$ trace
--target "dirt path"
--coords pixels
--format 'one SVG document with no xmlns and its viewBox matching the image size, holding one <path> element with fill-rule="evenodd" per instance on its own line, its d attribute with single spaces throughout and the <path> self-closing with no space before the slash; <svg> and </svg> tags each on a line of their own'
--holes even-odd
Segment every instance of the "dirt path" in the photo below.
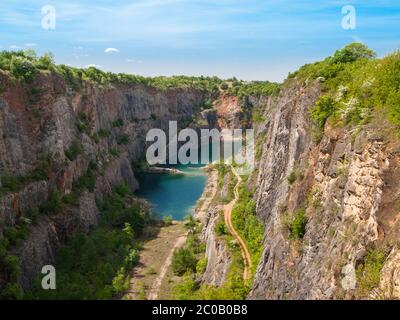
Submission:
<svg viewBox="0 0 400 320">
<path fill-rule="evenodd" d="M 236 203 L 239 198 L 239 194 L 238 189 L 241 182 L 242 181 L 240 176 L 232 166 L 232 171 L 235 175 L 238 181 L 234 189 L 234 193 L 235 197 L 230 203 L 224 206 L 224 215 L 225 223 L 227 226 L 229 231 L 234 237 L 238 242 L 240 246 L 242 255 L 244 262 L 244 268 L 243 279 L 246 280 L 250 279 L 252 266 L 251 257 L 248 249 L 246 244 L 243 240 L 239 234 L 235 229 L 232 223 L 232 210 Z"/>
<path fill-rule="evenodd" d="M 161 269 L 160 273 L 153 283 L 148 296 L 148 300 L 156 300 L 158 297 L 159 292 L 161 286 L 169 267 L 171 266 L 173 255 L 176 249 L 180 248 L 184 245 L 186 241 L 187 236 L 186 234 L 183 236 L 179 237 L 176 241 L 167 258 Z"/>
<path fill-rule="evenodd" d="M 142 299 L 154 300 L 159 299 L 171 299 L 171 284 L 176 280 L 173 274 L 171 266 L 174 251 L 185 244 L 187 236 L 187 232 L 184 227 L 183 222 L 175 222 L 174 225 L 162 228 L 156 238 L 145 243 L 143 250 L 141 251 L 139 263 L 132 272 L 132 277 L 129 290 L 125 298 L 133 300 Z M 217 191 L 217 171 L 212 171 L 209 176 L 206 188 L 201 199 L 202 203 L 196 211 L 196 218 L 202 219 L 207 215 L 209 206 Z"/>
<path fill-rule="evenodd" d="M 170 268 L 174 251 L 185 243 L 186 239 L 186 231 L 182 222 L 175 222 L 173 225 L 162 228 L 156 238 L 145 243 L 140 255 L 140 259 L 138 264 L 133 270 L 130 284 L 130 288 L 125 298 L 131 300 L 146 299 L 153 300 L 158 298 L 160 288 L 168 269 Z"/>
</svg>

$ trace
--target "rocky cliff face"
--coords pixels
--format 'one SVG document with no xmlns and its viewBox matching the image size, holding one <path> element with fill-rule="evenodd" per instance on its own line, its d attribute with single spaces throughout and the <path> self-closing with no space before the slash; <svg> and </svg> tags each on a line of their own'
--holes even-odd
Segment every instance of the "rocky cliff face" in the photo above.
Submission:
<svg viewBox="0 0 400 320">
<path fill-rule="evenodd" d="M 258 217 L 265 222 L 265 248 L 257 269 L 250 299 L 323 299 L 344 298 L 399 297 L 399 266 L 396 262 L 398 258 L 397 237 L 393 234 L 398 226 L 398 209 L 395 204 L 399 194 L 399 184 L 394 180 L 398 175 L 398 151 L 381 130 L 387 124 L 369 125 L 360 129 L 333 128 L 327 125 L 321 141 L 317 143 L 312 138 L 312 130 L 307 110 L 314 105 L 321 92 L 319 82 L 305 86 L 295 82 L 283 89 L 279 97 L 270 99 L 264 115 L 266 120 L 258 129 L 260 134 L 265 136 L 258 168 L 256 196 Z M 360 293 L 356 270 L 364 261 L 369 249 L 377 247 L 391 254 L 385 260 L 381 275 L 380 286 L 369 293 Z M 285 225 L 288 218 L 296 214 L 303 209 L 307 218 L 304 237 L 300 240 L 291 239 Z"/>
<path fill-rule="evenodd" d="M 32 224 L 28 237 L 19 245 L 11 250 L 20 257 L 22 266 L 21 284 L 25 288 L 30 288 L 35 275 L 44 265 L 53 263 L 57 250 L 66 237 L 80 231 L 87 231 L 97 224 L 99 214 L 95 200 L 111 192 L 112 187 L 124 182 L 133 190 L 137 188 L 137 183 L 133 173 L 131 163 L 143 154 L 146 134 L 150 128 L 167 128 L 169 120 L 186 120 L 194 114 L 206 97 L 206 93 L 192 89 L 171 89 L 163 90 L 140 85 L 130 86 L 108 86 L 102 87 L 84 82 L 82 88 L 74 90 L 57 74 L 39 74 L 30 85 L 21 85 L 12 81 L 5 73 L 0 72 L 0 80 L 2 91 L 0 98 L 0 170 L 3 179 L 0 185 L 4 189 L 0 202 L 0 240 L 4 230 L 19 223 L 27 210 L 40 207 L 46 203 L 52 190 L 58 189 L 62 195 L 69 194 L 73 188 L 73 183 L 86 172 L 90 164 L 95 163 L 101 174 L 97 175 L 93 192 L 85 191 L 80 197 L 78 205 L 65 207 L 61 212 L 51 216 L 40 216 L 38 223 Z M 43 165 L 46 161 L 45 178 L 26 179 L 16 187 L 5 189 L 4 177 L 25 177 Z M 65 153 L 74 148 L 81 150 L 68 159 Z"/>
</svg>

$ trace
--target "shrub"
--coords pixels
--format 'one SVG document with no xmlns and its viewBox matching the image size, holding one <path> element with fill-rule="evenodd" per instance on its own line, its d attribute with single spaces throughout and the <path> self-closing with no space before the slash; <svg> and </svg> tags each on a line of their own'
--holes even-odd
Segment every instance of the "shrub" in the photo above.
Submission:
<svg viewBox="0 0 400 320">
<path fill-rule="evenodd" d="M 173 221 L 173 217 L 170 215 L 166 215 L 163 219 L 164 225 L 168 226 L 172 225 Z"/>
<path fill-rule="evenodd" d="M 83 191 L 85 189 L 90 190 L 88 191 L 93 192 L 95 187 L 96 179 L 95 175 L 92 169 L 89 166 L 88 170 L 73 183 L 73 191 L 75 191 L 79 193 Z"/>
<path fill-rule="evenodd" d="M 8 282 L 18 282 L 20 277 L 21 269 L 20 261 L 19 257 L 13 255 L 9 255 L 5 257 L 4 256 L 2 263 Z"/>
<path fill-rule="evenodd" d="M 196 266 L 196 273 L 199 274 L 203 274 L 206 270 L 208 262 L 207 258 L 206 257 L 202 257 L 204 258 L 199 259 Z"/>
<path fill-rule="evenodd" d="M 26 223 L 22 223 L 15 226 L 5 228 L 4 231 L 4 236 L 7 240 L 8 246 L 18 246 L 21 242 L 21 241 L 26 239 L 28 235 L 29 229 L 27 224 Z"/>
<path fill-rule="evenodd" d="M 90 120 L 87 114 L 80 112 L 77 117 L 76 124 L 77 127 L 80 132 L 84 132 L 89 133 L 90 124 Z"/>
<path fill-rule="evenodd" d="M 101 138 L 105 138 L 109 137 L 110 133 L 111 132 L 107 129 L 100 129 L 97 134 L 99 134 L 97 135 Z"/>
<path fill-rule="evenodd" d="M 116 148 L 111 148 L 109 151 L 110 155 L 114 157 L 118 157 L 120 153 L 118 149 Z"/>
<path fill-rule="evenodd" d="M 364 59 L 370 59 L 374 57 L 376 55 L 374 51 L 370 49 L 366 46 L 364 44 L 355 42 L 345 46 L 344 48 L 335 52 L 332 58 L 332 62 L 335 63 L 351 63 L 357 61 L 355 60 Z"/>
<path fill-rule="evenodd" d="M 76 139 L 66 151 L 65 149 L 65 155 L 70 161 L 74 161 L 83 151 L 83 150 L 82 146 Z"/>
<path fill-rule="evenodd" d="M 289 215 L 284 219 L 284 223 L 287 228 L 289 232 L 289 238 L 293 240 L 298 240 L 303 238 L 305 234 L 305 230 L 307 222 L 307 218 L 306 214 L 304 210 L 297 210 L 293 216 L 289 216 Z"/>
<path fill-rule="evenodd" d="M 215 225 L 215 229 L 214 230 L 216 235 L 218 236 L 222 236 L 228 234 L 228 232 L 225 224 L 224 221 L 220 221 Z"/>
<path fill-rule="evenodd" d="M 292 185 L 296 180 L 297 179 L 295 171 L 292 171 L 287 178 L 289 185 Z"/>
<path fill-rule="evenodd" d="M 336 106 L 335 102 L 332 97 L 328 96 L 322 96 L 316 103 L 314 107 L 310 109 L 310 114 L 311 118 L 314 122 L 319 128 L 323 128 L 328 118 L 332 115 L 333 115 L 336 110 Z"/>
<path fill-rule="evenodd" d="M 304 173 L 298 169 L 294 169 L 294 170 L 290 172 L 289 176 L 287 178 L 289 185 L 291 185 L 297 180 L 302 180 L 304 177 Z"/>
<path fill-rule="evenodd" d="M 379 285 L 381 273 L 384 264 L 386 259 L 386 254 L 384 251 L 377 249 L 370 249 L 364 259 L 364 262 L 357 267 L 356 276 L 357 276 L 358 290 L 361 295 L 366 296 L 372 290 Z"/>
<path fill-rule="evenodd" d="M 224 83 L 221 84 L 220 87 L 222 90 L 227 90 L 229 88 L 228 84 L 224 82 Z"/>
<path fill-rule="evenodd" d="M 52 53 L 45 53 L 44 55 L 39 58 L 36 64 L 36 66 L 38 69 L 45 70 L 50 70 L 52 71 L 55 67 L 54 57 Z"/>
<path fill-rule="evenodd" d="M 113 291 L 115 295 L 119 295 L 125 292 L 129 287 L 129 276 L 128 278 L 125 274 L 125 269 L 123 268 L 121 268 L 118 272 L 116 276 L 114 277 L 112 281 L 112 285 Z"/>
<path fill-rule="evenodd" d="M 130 139 L 129 140 L 129 135 L 125 134 L 119 134 L 118 136 L 117 134 L 116 141 L 118 145 L 125 145 L 129 143 Z"/>
<path fill-rule="evenodd" d="M 10 70 L 13 75 L 19 80 L 25 82 L 30 82 L 33 78 L 36 73 L 36 69 L 32 62 L 25 58 L 20 57 L 16 56 L 13 56 L 11 60 L 10 66 Z"/>
<path fill-rule="evenodd" d="M 126 195 L 131 195 L 131 191 L 126 183 L 121 183 L 114 188 L 114 192 L 120 196 L 123 197 L 128 196 Z"/>
<path fill-rule="evenodd" d="M 63 201 L 59 191 L 58 190 L 54 190 L 50 192 L 50 195 L 48 200 L 45 204 L 40 207 L 40 211 L 41 213 L 49 215 L 59 213 L 64 207 Z"/>
<path fill-rule="evenodd" d="M 124 125 L 124 121 L 120 118 L 116 120 L 111 123 L 111 127 L 115 128 L 116 127 L 122 127 Z"/>
<path fill-rule="evenodd" d="M 196 271 L 197 261 L 196 257 L 192 250 L 191 250 L 187 248 L 180 248 L 175 251 L 173 257 L 172 262 L 172 266 L 173 272 L 177 275 L 181 276 L 187 272 L 194 272 Z"/>
<path fill-rule="evenodd" d="M 24 292 L 20 285 L 17 283 L 7 283 L 4 288 L 4 289 L 0 291 L 0 298 L 3 300 L 19 300 L 23 299 L 24 295 Z"/>
<path fill-rule="evenodd" d="M 136 249 L 131 249 L 131 250 L 128 255 L 125 259 L 125 264 L 126 268 L 131 268 L 138 263 L 140 258 L 139 253 L 140 252 Z"/>
</svg>

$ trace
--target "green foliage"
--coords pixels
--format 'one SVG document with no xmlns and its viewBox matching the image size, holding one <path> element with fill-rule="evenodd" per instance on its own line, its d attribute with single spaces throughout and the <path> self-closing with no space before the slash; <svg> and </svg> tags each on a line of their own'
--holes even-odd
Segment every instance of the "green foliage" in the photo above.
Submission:
<svg viewBox="0 0 400 320">
<path fill-rule="evenodd" d="M 172 266 L 173 272 L 177 275 L 181 276 L 187 272 L 196 272 L 197 260 L 197 259 L 194 253 L 190 248 L 187 248 L 183 247 L 185 248 L 180 248 L 175 251 L 173 257 L 172 262 Z"/>
<path fill-rule="evenodd" d="M 380 110 L 383 110 L 387 112 L 388 119 L 398 127 L 400 128 L 400 51 L 396 51 L 394 54 L 390 55 L 379 61 L 378 65 L 375 67 L 376 71 L 374 72 L 375 78 L 370 90 L 372 94 L 370 98 L 375 106 Z"/>
<path fill-rule="evenodd" d="M 72 237 L 60 250 L 56 258 L 57 280 L 57 290 L 42 290 L 38 279 L 34 290 L 26 296 L 38 299 L 109 299 L 121 296 L 129 287 L 129 271 L 139 260 L 138 246 L 134 244 L 133 239 L 134 235 L 139 235 L 143 227 L 144 222 L 144 216 L 138 203 L 132 201 L 130 193 L 125 186 L 120 186 L 118 190 L 114 190 L 111 196 L 104 198 L 99 205 L 101 212 L 100 227 L 87 234 L 79 234 Z M 142 222 L 137 223 L 137 219 L 141 218 Z"/>
<path fill-rule="evenodd" d="M 129 205 L 124 199 L 131 194 L 124 192 L 122 196 L 120 191 L 127 188 L 125 185 L 124 187 L 120 186 L 118 192 L 114 191 L 112 195 L 104 199 L 98 204 L 102 212 L 102 218 L 101 225 L 105 226 L 109 226 L 115 228 L 123 228 L 125 225 L 125 223 L 129 223 L 135 235 L 141 235 L 145 224 L 149 222 L 149 217 L 142 211 L 139 203 L 135 202 Z"/>
<path fill-rule="evenodd" d="M 98 134 L 99 137 L 103 139 L 106 138 L 108 138 L 110 134 L 110 131 L 106 129 L 100 129 L 97 134 Z"/>
<path fill-rule="evenodd" d="M 207 258 L 206 257 L 202 257 L 204 258 L 199 259 L 196 266 L 196 274 L 200 274 L 199 275 L 203 274 L 206 270 L 208 262 Z"/>
<path fill-rule="evenodd" d="M 118 157 L 119 156 L 119 152 L 117 148 L 111 148 L 109 151 L 110 155 L 114 157 Z"/>
<path fill-rule="evenodd" d="M 378 286 L 380 281 L 381 271 L 385 262 L 386 258 L 386 254 L 383 250 L 375 249 L 370 249 L 364 259 L 363 263 L 358 266 L 356 271 L 357 281 L 357 289 L 360 295 L 367 296 L 372 290 Z"/>
<path fill-rule="evenodd" d="M 374 58 L 376 54 L 370 49 L 366 46 L 364 44 L 355 42 L 348 45 L 343 48 L 343 49 L 336 51 L 332 58 L 332 63 L 351 63 L 361 59 L 369 59 Z"/>
<path fill-rule="evenodd" d="M 22 299 L 24 293 L 19 283 L 19 279 L 21 271 L 20 259 L 16 256 L 12 255 L 8 255 L 6 256 L 0 257 L 0 271 L 3 279 L 6 283 L 0 292 L 0 299 L 13 300 L 18 299 Z"/>
<path fill-rule="evenodd" d="M 0 193 L 17 192 L 19 191 L 28 184 L 34 182 L 46 180 L 48 179 L 47 173 L 49 169 L 49 162 L 47 158 L 43 158 L 38 166 L 34 170 L 30 171 L 25 174 L 19 174 L 15 175 L 11 174 L 4 174 L 0 177 L 2 186 L 0 188 Z"/>
<path fill-rule="evenodd" d="M 320 127 L 318 128 L 323 128 L 328 118 L 334 114 L 334 113 L 337 109 L 335 102 L 332 97 L 328 96 L 322 96 L 316 103 L 314 107 L 310 109 L 310 115 L 316 126 Z"/>
<path fill-rule="evenodd" d="M 85 132 L 89 134 L 90 130 L 90 120 L 87 114 L 80 112 L 77 117 L 76 124 L 77 127 L 80 132 Z"/>
<path fill-rule="evenodd" d="M 239 190 L 239 198 L 232 212 L 232 221 L 235 228 L 246 242 L 255 265 L 256 265 L 261 255 L 263 247 L 264 229 L 264 225 L 256 216 L 256 203 L 251 192 L 248 189 L 244 178 Z"/>
<path fill-rule="evenodd" d="M 265 121 L 265 119 L 262 113 L 262 110 L 258 109 L 254 109 L 252 113 L 252 122 L 255 123 L 261 123 Z"/>
<path fill-rule="evenodd" d="M 230 248 L 232 259 L 225 281 L 221 287 L 217 287 L 206 285 L 200 286 L 198 281 L 196 281 L 194 275 L 186 275 L 183 279 L 174 289 L 174 298 L 180 300 L 187 300 L 191 299 L 198 300 L 242 300 L 246 299 L 250 290 L 249 284 L 245 284 L 242 277 L 243 273 L 243 261 L 240 249 L 238 246 L 230 246 Z M 198 263 L 199 269 L 205 268 L 206 264 L 205 260 L 201 262 L 201 258 Z M 228 241 L 232 239 L 228 237 Z"/>
<path fill-rule="evenodd" d="M 118 136 L 117 134 L 116 141 L 118 145 L 125 145 L 129 143 L 130 139 L 128 134 L 119 134 Z"/>
<path fill-rule="evenodd" d="M 204 101 L 200 107 L 201 110 L 204 110 L 211 109 L 213 105 L 213 103 L 211 99 L 208 99 Z"/>
<path fill-rule="evenodd" d="M 36 65 L 37 68 L 43 70 L 47 70 L 52 71 L 56 68 L 55 67 L 54 57 L 52 53 L 45 53 L 44 55 L 39 58 L 38 59 Z"/>
<path fill-rule="evenodd" d="M 289 74 L 287 81 L 296 78 L 301 80 L 322 78 L 326 81 L 336 78 L 346 68 L 350 65 L 360 61 L 363 63 L 371 58 L 375 55 L 372 51 L 362 44 L 355 43 L 349 45 L 342 49 L 335 52 L 333 56 L 327 58 L 322 61 L 311 64 L 306 64 L 297 71 L 295 73 Z"/>
<path fill-rule="evenodd" d="M 306 229 L 306 225 L 308 220 L 305 211 L 305 210 L 300 209 L 302 210 L 298 210 L 292 215 L 288 214 L 284 217 L 283 222 L 285 226 L 289 232 L 289 239 L 296 240 L 302 239 L 304 237 Z"/>
<path fill-rule="evenodd" d="M 226 90 L 230 87 L 229 86 L 226 82 L 224 82 L 220 85 L 220 89 L 222 90 Z"/>
<path fill-rule="evenodd" d="M 222 236 L 228 234 L 228 231 L 224 222 L 225 221 L 219 221 L 215 226 L 214 231 L 217 236 Z"/>
<path fill-rule="evenodd" d="M 278 96 L 280 89 L 280 84 L 267 81 L 253 81 L 251 82 L 235 82 L 233 86 L 228 89 L 228 93 L 239 97 L 240 98 L 247 96 L 253 96 L 257 97 L 266 96 Z"/>
<path fill-rule="evenodd" d="M 83 150 L 83 148 L 80 142 L 76 140 L 74 140 L 71 145 L 66 151 L 65 149 L 65 156 L 71 161 L 75 160 L 78 156 L 78 155 L 82 154 Z"/>
<path fill-rule="evenodd" d="M 111 122 L 111 127 L 113 128 L 117 127 L 121 127 L 125 124 L 124 123 L 123 119 L 120 118 L 116 120 Z"/>
<path fill-rule="evenodd" d="M 15 246 L 19 246 L 22 241 L 26 239 L 29 233 L 29 225 L 30 221 L 21 220 L 19 223 L 14 226 L 10 226 L 4 229 L 4 237 L 6 240 L 7 245 L 6 248 L 8 249 L 11 247 Z"/>
<path fill-rule="evenodd" d="M 156 120 L 157 118 L 155 114 L 153 113 L 152 112 L 150 116 L 152 120 Z"/>
<path fill-rule="evenodd" d="M 163 221 L 164 225 L 168 226 L 172 225 L 173 221 L 173 217 L 170 215 L 166 215 L 165 217 L 164 215 Z"/>
<path fill-rule="evenodd" d="M 297 180 L 302 180 L 304 178 L 304 174 L 301 170 L 297 169 L 295 169 L 291 171 L 287 178 L 289 185 L 291 185 Z"/>
<path fill-rule="evenodd" d="M 117 275 L 113 278 L 112 283 L 112 287 L 114 295 L 120 295 L 124 293 L 129 287 L 129 276 L 126 275 L 126 273 L 125 268 L 120 268 L 117 273 Z"/>
<path fill-rule="evenodd" d="M 9 255 L 3 258 L 1 263 L 4 268 L 7 280 L 11 282 L 18 282 L 21 271 L 20 260 L 17 256 L 13 255 Z"/>
<path fill-rule="evenodd" d="M 10 66 L 10 72 L 19 80 L 25 82 L 31 82 L 36 73 L 36 70 L 34 64 L 29 60 L 25 58 L 19 57 L 14 57 L 11 59 Z"/>
<path fill-rule="evenodd" d="M 287 178 L 289 185 L 292 185 L 296 180 L 296 175 L 294 171 L 292 171 Z"/>
<path fill-rule="evenodd" d="M 40 207 L 39 211 L 43 214 L 50 215 L 59 213 L 64 207 L 64 203 L 61 196 L 60 192 L 55 189 L 50 192 L 50 194 L 48 200 L 45 204 Z"/>
<path fill-rule="evenodd" d="M 362 125 L 369 122 L 373 115 L 383 112 L 391 122 L 400 127 L 400 91 L 399 87 L 400 61 L 400 53 L 396 52 L 381 59 L 374 59 L 375 55 L 373 51 L 360 43 L 353 43 L 338 51 L 332 56 L 320 62 L 304 66 L 295 73 L 289 76 L 288 81 L 295 77 L 301 80 L 322 78 L 324 82 L 325 95 L 320 98 L 314 107 L 310 109 L 310 116 L 315 125 L 312 133 L 315 140 L 319 142 L 323 134 L 323 127 L 329 118 L 331 125 Z"/>
<path fill-rule="evenodd" d="M 0 299 L 5 300 L 19 300 L 23 299 L 24 293 L 23 289 L 21 287 L 18 283 L 14 282 L 13 283 L 9 283 L 5 284 L 5 286 L 3 290 L 1 290 L 0 295 Z"/>
<path fill-rule="evenodd" d="M 93 162 L 90 163 L 86 172 L 75 181 L 73 183 L 72 192 L 63 196 L 62 201 L 66 204 L 73 205 L 75 206 L 79 204 L 79 200 L 84 190 L 89 190 L 87 191 L 93 192 L 95 187 L 96 181 L 95 170 L 96 166 Z"/>
</svg>

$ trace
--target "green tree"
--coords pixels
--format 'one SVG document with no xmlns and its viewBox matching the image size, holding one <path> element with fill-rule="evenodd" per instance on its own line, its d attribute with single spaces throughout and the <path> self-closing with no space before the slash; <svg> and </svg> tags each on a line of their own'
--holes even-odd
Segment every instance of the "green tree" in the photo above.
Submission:
<svg viewBox="0 0 400 320">
<path fill-rule="evenodd" d="M 187 248 L 181 248 L 177 250 L 176 250 L 173 256 L 172 263 L 173 272 L 176 274 L 180 276 L 184 274 L 189 271 L 190 272 L 195 272 L 196 270 L 197 260 L 195 255 L 191 249 Z"/>
</svg>

